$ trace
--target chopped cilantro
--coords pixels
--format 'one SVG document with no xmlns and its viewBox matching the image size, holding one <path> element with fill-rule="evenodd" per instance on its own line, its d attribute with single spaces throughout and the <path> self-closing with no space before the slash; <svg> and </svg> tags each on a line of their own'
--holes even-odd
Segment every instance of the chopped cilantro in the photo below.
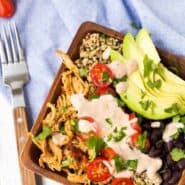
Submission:
<svg viewBox="0 0 185 185">
<path fill-rule="evenodd" d="M 97 99 L 101 96 L 97 94 L 93 94 L 89 97 L 91 101 L 93 99 Z"/>
<path fill-rule="evenodd" d="M 123 127 L 119 130 L 116 129 L 114 130 L 113 139 L 116 143 L 117 142 L 121 141 L 126 135 L 124 131 L 126 128 L 127 127 Z"/>
<path fill-rule="evenodd" d="M 147 135 L 146 130 L 144 133 L 138 136 L 137 143 L 138 147 L 142 152 L 146 152 L 146 145 Z"/>
<path fill-rule="evenodd" d="M 139 28 L 139 27 L 136 22 L 134 22 L 134 21 L 129 24 L 134 28 L 138 30 Z"/>
<path fill-rule="evenodd" d="M 73 127 L 73 131 L 76 132 L 79 130 L 79 126 L 78 121 L 75 117 L 74 119 L 71 119 L 71 123 Z"/>
<path fill-rule="evenodd" d="M 64 106 L 66 107 L 62 107 L 60 110 L 61 113 L 65 113 L 68 109 L 69 106 Z"/>
<path fill-rule="evenodd" d="M 171 157 L 173 161 L 178 162 L 180 160 L 185 158 L 185 150 L 183 150 L 179 148 L 173 148 L 171 152 L 170 153 Z"/>
<path fill-rule="evenodd" d="M 111 119 L 110 118 L 106 118 L 105 120 L 111 127 L 113 124 L 113 123 Z"/>
<path fill-rule="evenodd" d="M 176 116 L 172 118 L 172 122 L 179 122 L 181 118 L 179 117 L 181 116 L 177 115 Z"/>
<path fill-rule="evenodd" d="M 162 83 L 161 79 L 159 79 L 153 82 L 150 80 L 148 80 L 147 84 L 151 89 L 155 88 L 159 89 L 162 85 Z"/>
<path fill-rule="evenodd" d="M 117 173 L 118 172 L 119 172 L 126 169 L 132 170 L 136 170 L 137 168 L 138 160 L 125 160 L 118 155 L 115 155 L 114 157 L 114 161 Z"/>
<path fill-rule="evenodd" d="M 167 113 L 174 113 L 172 112 L 177 113 L 178 113 L 180 109 L 178 104 L 177 103 L 173 103 L 170 107 L 165 109 L 164 111 Z"/>
<path fill-rule="evenodd" d="M 104 83 L 104 81 L 108 81 L 109 79 L 109 73 L 105 71 L 102 73 L 102 79 L 101 79 Z"/>
<path fill-rule="evenodd" d="M 153 109 L 155 105 L 156 104 L 152 101 L 150 100 L 146 100 L 144 101 L 140 101 L 139 104 L 141 105 L 142 109 L 144 109 L 146 112 L 150 107 L 153 111 Z"/>
<path fill-rule="evenodd" d="M 113 84 L 114 86 L 120 82 L 125 82 L 127 79 L 128 78 L 126 74 L 125 76 L 124 76 L 120 78 L 116 78 L 113 80 Z"/>
<path fill-rule="evenodd" d="M 122 107 L 126 104 L 119 98 L 117 98 L 117 103 L 119 107 Z"/>
<path fill-rule="evenodd" d="M 106 144 L 103 140 L 102 138 L 95 136 L 90 136 L 87 141 L 87 144 L 88 148 L 91 152 L 91 157 L 90 157 L 92 161 L 99 153 L 106 145 Z"/>
<path fill-rule="evenodd" d="M 37 136 L 33 138 L 33 140 L 38 141 L 39 140 L 43 140 L 47 138 L 51 133 L 51 131 L 52 133 L 51 128 L 47 127 L 44 127 L 42 131 L 43 132 L 40 132 Z"/>
<path fill-rule="evenodd" d="M 145 95 L 146 97 L 146 92 L 144 92 L 141 88 L 141 92 L 142 96 L 141 94 L 141 99 L 144 99 Z"/>
<path fill-rule="evenodd" d="M 69 157 L 69 158 L 63 161 L 62 162 L 62 167 L 69 167 L 72 163 L 74 160 L 72 157 Z"/>
<path fill-rule="evenodd" d="M 87 77 L 87 76 L 89 72 L 89 71 L 87 67 L 81 67 L 83 68 L 79 68 L 79 72 L 81 77 Z"/>
<path fill-rule="evenodd" d="M 60 127 L 60 131 L 64 136 L 66 133 L 65 128 L 63 124 L 61 128 Z"/>
<path fill-rule="evenodd" d="M 149 75 L 153 70 L 153 60 L 149 59 L 147 55 L 146 54 L 143 61 L 144 65 L 144 77 L 150 76 Z"/>
</svg>

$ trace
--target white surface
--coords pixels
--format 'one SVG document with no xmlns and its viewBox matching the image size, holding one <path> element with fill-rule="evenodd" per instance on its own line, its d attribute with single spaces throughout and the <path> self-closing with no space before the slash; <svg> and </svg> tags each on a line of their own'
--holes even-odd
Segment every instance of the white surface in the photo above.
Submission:
<svg viewBox="0 0 185 185">
<path fill-rule="evenodd" d="M 20 176 L 19 171 L 17 154 L 14 127 L 12 113 L 11 107 L 3 98 L 0 93 L 0 185 L 21 185 Z M 48 179 L 44 178 L 38 178 L 39 180 L 38 179 L 37 185 L 59 185 L 59 183 L 57 183 Z"/>
</svg>

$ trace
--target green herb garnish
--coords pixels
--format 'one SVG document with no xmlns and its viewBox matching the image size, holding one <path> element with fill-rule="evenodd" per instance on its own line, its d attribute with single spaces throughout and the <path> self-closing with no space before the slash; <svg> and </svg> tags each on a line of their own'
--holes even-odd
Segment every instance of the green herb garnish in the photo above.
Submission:
<svg viewBox="0 0 185 185">
<path fill-rule="evenodd" d="M 137 145 L 139 146 L 137 146 L 142 152 L 146 152 L 147 149 L 146 148 L 147 132 L 145 131 L 144 133 L 138 136 L 137 141 Z"/>
<path fill-rule="evenodd" d="M 61 129 L 60 127 L 60 132 L 64 135 L 66 135 L 66 133 L 64 125 L 62 125 Z"/>
<path fill-rule="evenodd" d="M 101 96 L 97 94 L 92 94 L 89 98 L 90 100 L 95 99 L 97 99 Z"/>
<path fill-rule="evenodd" d="M 52 133 L 51 128 L 47 127 L 44 127 L 41 133 L 40 133 L 35 137 L 32 139 L 36 141 L 40 140 L 44 140 L 45 139 Z"/>
<path fill-rule="evenodd" d="M 66 107 L 62 107 L 60 110 L 61 113 L 64 113 L 68 110 L 69 106 L 64 106 Z"/>
<path fill-rule="evenodd" d="M 146 54 L 143 61 L 144 65 L 144 77 L 148 77 L 151 72 L 152 72 L 154 67 L 153 68 L 154 63 L 153 65 L 153 60 L 149 59 L 147 55 Z"/>
<path fill-rule="evenodd" d="M 110 118 L 106 118 L 105 120 L 111 127 L 113 124 L 113 123 L 111 119 Z"/>
<path fill-rule="evenodd" d="M 109 79 L 109 73 L 105 71 L 102 73 L 102 79 L 100 79 L 104 82 L 105 80 L 107 82 Z"/>
<path fill-rule="evenodd" d="M 124 76 L 120 78 L 116 78 L 113 80 L 113 84 L 114 86 L 120 82 L 125 82 L 128 78 L 126 74 L 125 76 Z"/>
<path fill-rule="evenodd" d="M 172 112 L 177 113 L 178 113 L 180 109 L 178 104 L 177 103 L 173 103 L 170 107 L 165 109 L 164 111 L 167 113 L 174 113 Z"/>
<path fill-rule="evenodd" d="M 144 109 L 146 112 L 150 107 L 153 111 L 153 109 L 155 105 L 155 103 L 153 101 L 149 100 L 144 100 L 146 101 L 143 100 L 138 103 L 141 105 L 142 109 Z"/>
<path fill-rule="evenodd" d="M 138 161 L 139 160 L 125 160 L 118 155 L 115 155 L 114 157 L 114 161 L 117 173 L 118 172 L 119 172 L 126 169 L 132 170 L 136 170 L 137 169 Z"/>
<path fill-rule="evenodd" d="M 87 77 L 87 76 L 89 72 L 88 68 L 86 67 L 82 67 L 84 68 L 79 68 L 79 72 L 81 77 Z"/>
<path fill-rule="evenodd" d="M 74 160 L 72 157 L 69 157 L 69 158 L 63 161 L 62 162 L 62 167 L 69 167 L 72 163 Z"/>
<path fill-rule="evenodd" d="M 116 128 L 114 131 L 113 136 L 113 140 L 116 142 L 118 142 L 122 140 L 126 135 L 124 131 L 126 128 L 127 127 L 123 127 L 119 130 Z"/>
<path fill-rule="evenodd" d="M 178 162 L 180 160 L 185 158 L 185 151 L 179 148 L 173 148 L 171 152 L 170 153 L 171 157 L 173 161 Z"/>
<path fill-rule="evenodd" d="M 92 161 L 99 153 L 106 145 L 106 144 L 103 140 L 102 138 L 95 136 L 90 136 L 87 141 L 87 144 L 88 148 L 91 152 L 91 157 L 90 157 Z"/>
<path fill-rule="evenodd" d="M 74 119 L 71 119 L 71 123 L 73 127 L 73 131 L 76 132 L 79 130 L 79 126 L 78 121 L 75 117 Z"/>
<path fill-rule="evenodd" d="M 125 105 L 125 104 L 121 99 L 117 98 L 117 103 L 119 107 L 124 107 Z"/>
</svg>

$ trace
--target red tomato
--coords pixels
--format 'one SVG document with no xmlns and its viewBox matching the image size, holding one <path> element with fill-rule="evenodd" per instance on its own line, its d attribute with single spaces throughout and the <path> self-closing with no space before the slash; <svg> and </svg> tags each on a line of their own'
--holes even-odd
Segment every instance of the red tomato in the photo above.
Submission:
<svg viewBox="0 0 185 185">
<path fill-rule="evenodd" d="M 111 178 L 111 175 L 108 168 L 106 166 L 103 162 L 104 159 L 99 157 L 97 158 L 93 161 L 88 164 L 87 169 L 86 167 L 87 176 L 91 181 L 96 182 L 96 183 L 106 181 L 110 176 Z"/>
<path fill-rule="evenodd" d="M 95 67 L 94 65 L 90 71 L 90 76 L 92 80 L 92 81 L 96 86 L 101 87 L 106 87 L 110 84 L 112 79 L 113 79 L 113 74 L 111 70 L 107 65 L 103 64 L 96 64 Z M 105 74 L 107 75 L 104 75 Z"/>
<path fill-rule="evenodd" d="M 133 179 L 127 178 L 115 178 L 114 180 L 113 178 L 111 185 L 134 185 L 133 181 L 131 180 Z"/>
<path fill-rule="evenodd" d="M 15 10 L 15 6 L 14 5 L 13 0 L 0 0 L 0 17 L 2 17 L 6 18 L 10 17 L 14 14 Z"/>
<path fill-rule="evenodd" d="M 142 133 L 142 131 L 141 127 L 138 122 L 134 122 L 132 123 L 131 124 L 132 128 L 136 130 L 138 133 Z M 137 117 L 136 116 L 136 115 L 133 111 L 130 115 L 129 113 L 129 120 L 131 120 Z"/>
<path fill-rule="evenodd" d="M 112 160 L 116 154 L 116 152 L 110 147 L 104 147 L 106 148 L 102 149 L 101 154 L 102 156 L 109 160 Z"/>
<path fill-rule="evenodd" d="M 110 87 L 99 87 L 97 88 L 95 93 L 98 95 L 110 94 L 115 95 L 116 94 L 114 90 Z"/>
<path fill-rule="evenodd" d="M 82 116 L 84 117 L 80 117 L 79 120 L 84 120 L 88 121 L 92 123 L 94 122 L 94 119 L 92 117 L 88 116 Z"/>
</svg>

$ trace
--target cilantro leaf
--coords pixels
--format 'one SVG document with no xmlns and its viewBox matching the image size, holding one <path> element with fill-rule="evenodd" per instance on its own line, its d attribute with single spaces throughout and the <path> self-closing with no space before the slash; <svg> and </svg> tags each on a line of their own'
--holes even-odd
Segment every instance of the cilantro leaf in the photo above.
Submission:
<svg viewBox="0 0 185 185">
<path fill-rule="evenodd" d="M 153 60 L 149 59 L 147 55 L 146 54 L 143 61 L 144 65 L 144 77 L 150 76 L 149 75 L 153 70 Z"/>
<path fill-rule="evenodd" d="M 153 111 L 153 109 L 155 105 L 156 104 L 152 101 L 150 100 L 146 100 L 144 101 L 140 101 L 139 103 L 144 110 L 147 111 L 150 107 Z"/>
<path fill-rule="evenodd" d="M 109 73 L 105 71 L 102 73 L 102 78 L 101 79 L 104 83 L 104 81 L 108 81 L 109 79 Z"/>
<path fill-rule="evenodd" d="M 118 142 L 122 140 L 126 135 L 124 131 L 126 128 L 127 127 L 123 127 L 119 130 L 115 129 L 113 135 L 113 137 L 112 137 L 115 142 Z"/>
<path fill-rule="evenodd" d="M 97 99 L 101 96 L 97 94 L 93 94 L 89 97 L 91 101 L 93 99 Z"/>
<path fill-rule="evenodd" d="M 81 67 L 83 68 L 79 68 L 79 72 L 81 77 L 87 77 L 87 76 L 89 72 L 89 71 L 87 67 Z"/>
<path fill-rule="evenodd" d="M 177 113 L 178 113 L 180 109 L 178 104 L 177 103 L 173 103 L 170 107 L 165 109 L 164 111 L 168 113 L 174 113 L 172 112 Z"/>
<path fill-rule="evenodd" d="M 111 127 L 113 124 L 113 123 L 111 119 L 110 118 L 106 118 L 105 120 Z"/>
<path fill-rule="evenodd" d="M 119 107 L 123 107 L 125 104 L 121 99 L 117 98 L 117 103 Z"/>
<path fill-rule="evenodd" d="M 119 172 L 126 169 L 132 170 L 136 170 L 137 169 L 138 161 L 139 160 L 125 160 L 118 155 L 115 155 L 114 158 L 113 158 L 117 173 L 118 172 Z"/>
<path fill-rule="evenodd" d="M 95 136 L 90 136 L 87 141 L 87 145 L 89 150 L 91 150 L 91 160 L 93 160 L 106 145 L 106 144 L 103 140 L 102 138 Z"/>
<path fill-rule="evenodd" d="M 79 126 L 78 121 L 75 117 L 74 119 L 71 119 L 71 123 L 73 127 L 73 131 L 76 132 L 79 130 Z"/>
<path fill-rule="evenodd" d="M 185 151 L 179 148 L 173 148 L 171 152 L 170 153 L 171 156 L 173 161 L 178 162 L 180 160 L 185 158 Z"/>
<path fill-rule="evenodd" d="M 60 128 L 60 132 L 64 135 L 66 135 L 66 133 L 64 125 Z"/>
<path fill-rule="evenodd" d="M 145 131 L 144 133 L 138 136 L 137 143 L 138 147 L 142 152 L 146 152 L 146 144 L 147 136 L 147 132 Z"/>
<path fill-rule="evenodd" d="M 63 161 L 62 162 L 62 167 L 67 167 L 71 165 L 74 160 L 72 157 L 69 157 L 69 158 Z"/>
<path fill-rule="evenodd" d="M 40 140 L 44 140 L 45 139 L 50 135 L 52 131 L 51 132 L 51 128 L 47 127 L 44 127 L 41 133 L 40 133 L 35 137 L 32 139 L 36 141 Z"/>
</svg>

